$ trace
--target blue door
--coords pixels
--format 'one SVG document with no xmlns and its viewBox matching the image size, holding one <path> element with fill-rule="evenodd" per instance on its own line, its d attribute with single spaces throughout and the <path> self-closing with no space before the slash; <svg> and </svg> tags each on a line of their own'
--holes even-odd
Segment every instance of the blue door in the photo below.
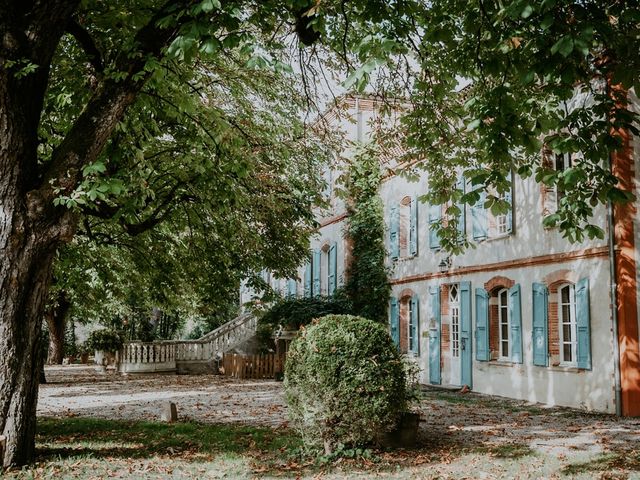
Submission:
<svg viewBox="0 0 640 480">
<path fill-rule="evenodd" d="M 460 340 L 461 384 L 472 388 L 472 349 L 471 326 L 471 286 L 470 282 L 460 282 Z"/>
<path fill-rule="evenodd" d="M 441 372 L 440 365 L 441 361 L 440 338 L 441 321 L 440 308 L 440 289 L 437 287 L 430 287 L 430 295 L 431 313 L 429 321 L 429 382 L 432 384 L 441 384 Z"/>
</svg>

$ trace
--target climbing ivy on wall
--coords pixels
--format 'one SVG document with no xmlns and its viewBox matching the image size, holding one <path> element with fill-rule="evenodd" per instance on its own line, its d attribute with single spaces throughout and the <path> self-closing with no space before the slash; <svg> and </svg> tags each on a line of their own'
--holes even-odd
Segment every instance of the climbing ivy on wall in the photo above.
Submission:
<svg viewBox="0 0 640 480">
<path fill-rule="evenodd" d="M 344 188 L 342 192 L 347 204 L 348 220 L 345 234 L 352 247 L 351 260 L 347 269 L 345 288 L 346 295 L 353 302 L 353 314 L 381 322 L 387 322 L 388 301 L 391 289 L 388 279 L 388 272 L 385 265 L 386 253 L 384 241 L 385 228 L 383 206 L 379 191 L 382 175 L 378 158 L 372 147 L 361 147 L 352 160 L 342 179 Z"/>
</svg>

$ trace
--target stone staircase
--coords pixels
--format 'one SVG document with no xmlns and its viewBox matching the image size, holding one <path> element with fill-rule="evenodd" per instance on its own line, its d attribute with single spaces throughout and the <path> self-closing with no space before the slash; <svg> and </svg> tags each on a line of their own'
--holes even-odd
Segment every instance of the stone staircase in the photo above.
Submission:
<svg viewBox="0 0 640 480">
<path fill-rule="evenodd" d="M 117 362 L 119 373 L 154 373 L 158 372 L 195 373 L 217 373 L 217 367 L 223 353 L 239 346 L 255 336 L 257 324 L 257 319 L 252 313 L 244 313 L 196 340 L 185 340 L 146 342 L 140 342 L 136 341 L 126 342 L 117 356 Z"/>
</svg>

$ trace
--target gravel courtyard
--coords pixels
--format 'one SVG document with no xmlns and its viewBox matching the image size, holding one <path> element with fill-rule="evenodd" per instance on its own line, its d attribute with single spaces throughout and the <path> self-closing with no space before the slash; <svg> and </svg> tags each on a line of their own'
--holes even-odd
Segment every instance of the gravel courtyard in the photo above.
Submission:
<svg viewBox="0 0 640 480">
<path fill-rule="evenodd" d="M 388 478 L 640 478 L 640 419 L 617 419 L 612 416 L 544 406 L 475 394 L 430 389 L 425 391 L 419 406 L 421 413 L 420 439 L 417 448 L 400 454 L 396 452 L 380 452 L 380 458 L 398 466 L 397 471 L 381 474 Z M 287 419 L 282 384 L 274 381 L 236 380 L 214 375 L 192 376 L 159 375 L 119 376 L 112 372 L 102 376 L 86 366 L 46 367 L 48 384 L 41 386 L 38 415 L 49 417 L 88 417 L 127 420 L 159 420 L 164 403 L 171 401 L 177 404 L 179 419 L 211 424 L 232 423 L 272 427 L 287 427 Z M 349 474 L 331 478 L 346 478 Z"/>
<path fill-rule="evenodd" d="M 262 426 L 280 426 L 286 422 L 286 412 L 282 384 L 274 381 L 237 380 L 218 375 L 174 375 L 152 374 L 121 376 L 111 370 L 104 374 L 96 373 L 92 366 L 67 366 L 46 367 L 47 384 L 41 386 L 38 405 L 38 415 L 52 417 L 77 416 L 124 420 L 160 420 L 164 404 L 170 401 L 177 405 L 179 419 L 210 423 L 243 423 Z"/>
</svg>

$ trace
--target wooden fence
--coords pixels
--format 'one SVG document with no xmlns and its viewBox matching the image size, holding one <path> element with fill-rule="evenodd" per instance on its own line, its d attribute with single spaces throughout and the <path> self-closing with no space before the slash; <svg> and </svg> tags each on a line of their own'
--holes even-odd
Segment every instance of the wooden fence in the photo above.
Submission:
<svg viewBox="0 0 640 480">
<path fill-rule="evenodd" d="M 250 355 L 245 355 L 230 353 L 224 353 L 222 363 L 223 368 L 221 373 L 226 376 L 230 376 L 239 379 L 271 379 L 275 378 L 276 374 L 284 371 L 284 356 L 276 354 Z"/>
</svg>

